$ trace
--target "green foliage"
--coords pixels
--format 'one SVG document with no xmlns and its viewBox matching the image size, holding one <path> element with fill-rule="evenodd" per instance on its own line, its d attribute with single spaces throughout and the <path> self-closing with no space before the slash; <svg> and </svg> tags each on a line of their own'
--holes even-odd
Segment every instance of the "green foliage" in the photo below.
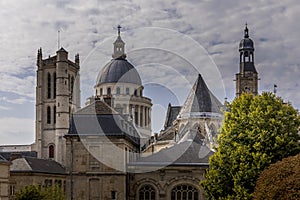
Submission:
<svg viewBox="0 0 300 200">
<path fill-rule="evenodd" d="M 46 188 L 35 185 L 30 185 L 26 186 L 18 192 L 15 195 L 14 199 L 17 200 L 64 200 L 65 198 L 65 196 L 61 188 L 58 187 L 58 185 L 56 185 L 49 187 Z"/>
<path fill-rule="evenodd" d="M 300 153 L 298 155 L 286 158 L 281 161 L 272 164 L 266 169 L 261 173 L 257 181 L 253 196 L 254 196 L 253 200 L 268 200 L 279 199 L 300 200 Z"/>
<path fill-rule="evenodd" d="M 229 105 L 228 110 L 225 114 L 224 121 L 218 139 L 218 146 L 215 153 L 210 159 L 210 165 L 205 176 L 205 180 L 200 183 L 205 191 L 208 199 L 251 199 L 258 176 L 267 166 L 289 156 L 297 154 L 300 150 L 298 130 L 300 123 L 300 119 L 295 109 L 289 104 L 285 104 L 282 99 L 270 93 L 264 93 L 255 97 L 249 94 L 245 94 L 236 99 Z"/>
<path fill-rule="evenodd" d="M 15 194 L 15 200 L 39 200 L 44 198 L 44 195 L 42 194 L 41 190 L 38 186 L 34 185 L 28 185 Z"/>
</svg>

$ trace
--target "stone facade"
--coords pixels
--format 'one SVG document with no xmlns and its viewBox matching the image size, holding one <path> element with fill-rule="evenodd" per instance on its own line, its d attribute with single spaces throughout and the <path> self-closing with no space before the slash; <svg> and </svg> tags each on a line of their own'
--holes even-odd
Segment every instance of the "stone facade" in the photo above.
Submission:
<svg viewBox="0 0 300 200">
<path fill-rule="evenodd" d="M 9 190 L 10 184 L 9 180 L 10 178 L 9 167 L 9 163 L 10 162 L 6 161 L 0 157 L 0 200 L 8 200 L 9 198 Z"/>
<path fill-rule="evenodd" d="M 57 51 L 55 56 L 43 59 L 42 53 L 42 49 L 38 49 L 37 62 L 37 75 L 36 98 L 36 138 L 33 150 L 37 150 L 39 158 L 49 159 L 53 159 L 64 165 L 65 159 L 65 142 L 63 136 L 67 133 L 69 126 L 69 119 L 72 112 L 77 110 L 80 106 L 79 69 L 80 69 L 79 62 L 79 55 L 75 55 L 75 62 L 70 61 L 68 58 L 68 53 L 62 48 Z"/>
<path fill-rule="evenodd" d="M 192 195 L 196 195 L 198 200 L 205 199 L 203 191 L 199 186 L 200 180 L 203 180 L 203 175 L 205 172 L 206 167 L 196 166 L 170 166 L 157 170 L 146 173 L 137 173 L 129 175 L 129 183 L 130 187 L 129 200 L 136 200 L 143 199 L 142 197 L 146 192 L 146 188 L 148 192 L 150 190 L 144 186 L 148 186 L 153 189 L 153 192 L 156 200 L 165 200 L 176 199 L 172 196 L 172 192 L 179 186 L 186 186 L 186 192 L 190 189 L 190 193 L 192 191 L 191 187 L 198 192 Z M 188 198 L 191 199 L 195 199 L 197 198 Z"/>
</svg>

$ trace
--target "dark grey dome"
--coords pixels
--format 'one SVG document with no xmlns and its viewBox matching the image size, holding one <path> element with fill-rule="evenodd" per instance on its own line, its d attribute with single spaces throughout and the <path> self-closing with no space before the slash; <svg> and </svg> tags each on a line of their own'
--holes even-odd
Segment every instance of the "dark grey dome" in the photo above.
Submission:
<svg viewBox="0 0 300 200">
<path fill-rule="evenodd" d="M 107 63 L 104 67 L 100 72 L 98 76 L 97 83 L 97 85 L 104 83 L 118 83 L 116 82 L 123 83 L 131 83 L 139 85 L 142 85 L 141 79 L 137 71 L 132 64 L 129 63 L 126 59 L 122 58 L 116 58 L 118 59 L 113 59 L 108 63 Z"/>
<path fill-rule="evenodd" d="M 254 45 L 253 41 L 249 38 L 246 38 L 242 39 L 239 45 L 239 49 L 241 50 L 242 49 L 254 49 Z"/>
</svg>

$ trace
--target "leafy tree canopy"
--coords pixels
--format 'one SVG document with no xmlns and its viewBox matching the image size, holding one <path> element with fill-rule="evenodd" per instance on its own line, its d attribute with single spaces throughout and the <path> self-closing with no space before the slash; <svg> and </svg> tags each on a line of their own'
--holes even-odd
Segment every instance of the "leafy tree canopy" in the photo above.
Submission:
<svg viewBox="0 0 300 200">
<path fill-rule="evenodd" d="M 237 98 L 230 104 L 228 104 L 228 110 L 225 115 L 218 139 L 218 145 L 216 149 L 216 153 L 210 158 L 210 165 L 205 176 L 205 180 L 200 183 L 209 199 L 251 199 L 258 176 L 267 166 L 289 156 L 294 155 L 300 152 L 298 129 L 300 124 L 300 118 L 297 111 L 290 104 L 284 103 L 282 99 L 271 93 L 264 93 L 261 95 L 254 96 L 250 94 L 244 94 Z"/>
<path fill-rule="evenodd" d="M 253 200 L 268 200 L 279 199 L 300 200 L 300 154 L 295 155 L 297 156 L 292 156 L 284 159 L 271 165 L 261 173 L 257 181 L 254 192 L 253 196 L 254 196 Z"/>
<path fill-rule="evenodd" d="M 50 187 L 46 187 L 46 188 L 35 185 L 30 185 L 26 186 L 22 189 L 16 193 L 14 199 L 17 200 L 64 200 L 65 198 L 65 196 L 62 190 L 58 185 L 54 185 Z"/>
</svg>

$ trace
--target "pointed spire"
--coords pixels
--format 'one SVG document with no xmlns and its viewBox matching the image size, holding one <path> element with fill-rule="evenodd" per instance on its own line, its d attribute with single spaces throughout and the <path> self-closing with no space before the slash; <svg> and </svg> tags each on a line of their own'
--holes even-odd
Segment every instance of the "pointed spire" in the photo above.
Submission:
<svg viewBox="0 0 300 200">
<path fill-rule="evenodd" d="M 249 31 L 247 27 L 247 23 L 246 21 L 244 33 L 244 38 L 249 38 Z"/>
<path fill-rule="evenodd" d="M 212 93 L 208 88 L 205 82 L 200 74 L 199 74 L 197 79 L 193 86 L 192 90 L 191 90 L 185 103 L 180 112 L 181 117 L 188 116 L 189 116 L 193 113 L 201 114 L 206 113 L 204 114 L 211 113 L 217 113 L 221 114 L 221 110 L 223 106 L 220 102 Z"/>
</svg>

